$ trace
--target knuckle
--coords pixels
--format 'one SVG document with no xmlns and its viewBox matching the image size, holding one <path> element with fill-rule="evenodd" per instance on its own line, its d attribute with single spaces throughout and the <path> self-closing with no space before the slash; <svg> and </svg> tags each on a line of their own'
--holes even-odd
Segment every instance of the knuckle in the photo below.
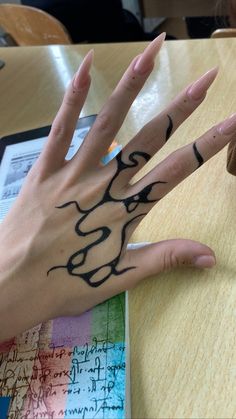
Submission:
<svg viewBox="0 0 236 419">
<path fill-rule="evenodd" d="M 143 144 L 146 148 L 146 152 L 151 156 L 155 155 L 158 150 L 159 147 L 158 146 L 157 136 L 147 139 L 145 143 Z"/>
<path fill-rule="evenodd" d="M 158 134 L 152 130 L 147 129 L 147 126 L 141 129 L 134 139 L 135 140 L 137 140 L 137 144 L 138 143 L 141 150 L 145 150 L 145 152 L 152 156 L 157 152 L 160 147 L 159 144 Z"/>
<path fill-rule="evenodd" d="M 126 78 L 125 79 L 123 83 L 123 86 L 126 91 L 130 93 L 136 93 L 139 88 L 140 83 L 136 77 L 137 76 L 129 76 Z"/>
<path fill-rule="evenodd" d="M 37 160 L 33 166 L 32 166 L 27 175 L 26 180 L 23 186 L 24 187 L 32 191 L 37 189 L 40 188 L 43 183 L 47 178 L 47 171 L 44 164 L 39 159 L 38 162 Z"/>
<path fill-rule="evenodd" d="M 73 90 L 75 89 L 71 86 L 66 92 L 63 101 L 63 106 L 73 108 L 77 105 L 80 104 L 83 97 L 83 93 L 81 97 L 81 92 L 77 90 Z"/>
<path fill-rule="evenodd" d="M 218 148 L 217 145 L 217 141 L 215 141 L 216 135 L 212 135 L 214 134 L 211 132 L 209 132 L 205 134 L 204 138 L 204 142 L 208 151 L 214 153 L 214 155 Z"/>
<path fill-rule="evenodd" d="M 39 184 L 41 182 L 42 172 L 43 172 L 42 170 L 36 162 L 35 164 L 29 171 L 27 175 L 26 182 L 28 182 L 30 186 L 37 184 Z"/>
<path fill-rule="evenodd" d="M 176 151 L 171 154 L 168 159 L 168 168 L 171 175 L 174 179 L 177 179 L 182 177 L 185 172 L 185 166 L 182 159 L 181 158 L 180 154 Z"/>
<path fill-rule="evenodd" d="M 69 107 L 74 107 L 76 103 L 76 99 L 77 95 L 73 95 L 68 92 L 65 96 L 63 102 L 65 103 L 63 104 Z"/>
<path fill-rule="evenodd" d="M 112 129 L 112 119 L 108 112 L 103 112 L 97 116 L 96 121 L 96 129 L 101 132 L 104 133 L 108 134 L 111 133 Z"/>
<path fill-rule="evenodd" d="M 51 132 L 50 134 L 55 137 L 63 138 L 68 136 L 69 132 L 68 128 L 67 128 L 66 124 L 63 124 L 58 121 L 55 120 L 53 124 L 52 125 Z"/>
<path fill-rule="evenodd" d="M 163 270 L 165 271 L 182 266 L 183 266 L 183 261 L 180 260 L 177 256 L 175 251 L 173 250 L 164 253 L 163 258 Z"/>
<path fill-rule="evenodd" d="M 117 202 L 113 205 L 112 212 L 112 217 L 114 221 L 122 221 L 127 218 L 127 214 L 125 206 L 123 202 Z"/>
<path fill-rule="evenodd" d="M 182 115 L 184 115 L 184 117 L 188 117 L 193 111 L 195 108 L 195 107 L 192 102 L 188 99 L 182 99 L 184 98 L 177 100 L 175 103 L 175 110 Z"/>
</svg>

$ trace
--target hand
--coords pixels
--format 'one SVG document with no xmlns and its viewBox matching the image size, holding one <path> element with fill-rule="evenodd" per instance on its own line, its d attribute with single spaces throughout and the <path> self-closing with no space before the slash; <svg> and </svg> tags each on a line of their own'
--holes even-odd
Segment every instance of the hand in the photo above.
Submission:
<svg viewBox="0 0 236 419">
<path fill-rule="evenodd" d="M 171 240 L 149 245 L 141 249 L 126 250 L 126 246 L 133 231 L 154 205 L 180 182 L 228 143 L 236 129 L 236 116 L 232 117 L 212 128 L 198 139 L 174 152 L 135 184 L 130 184 L 131 179 L 164 144 L 181 123 L 200 105 L 217 73 L 216 69 L 211 70 L 181 92 L 164 111 L 148 123 L 127 145 L 119 155 L 106 166 L 101 165 L 101 160 L 123 122 L 128 110 L 153 68 L 155 57 L 165 37 L 161 35 L 150 44 L 141 55 L 134 59 L 100 113 L 77 154 L 69 162 L 65 159 L 77 121 L 87 95 L 90 83 L 89 71 L 92 61 L 92 52 L 89 52 L 68 88 L 60 109 L 55 119 L 47 142 L 38 160 L 28 175 L 18 198 L 0 228 L 1 240 L 0 257 L 0 339 L 4 340 L 50 318 L 68 315 L 77 315 L 110 297 L 134 286 L 144 278 L 183 264 L 203 268 L 215 265 L 214 251 L 202 244 L 188 240 Z"/>
</svg>

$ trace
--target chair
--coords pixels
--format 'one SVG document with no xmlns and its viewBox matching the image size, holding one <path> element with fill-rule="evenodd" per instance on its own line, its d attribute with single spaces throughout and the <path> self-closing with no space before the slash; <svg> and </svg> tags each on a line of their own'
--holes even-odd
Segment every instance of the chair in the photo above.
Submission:
<svg viewBox="0 0 236 419">
<path fill-rule="evenodd" d="M 216 30 L 211 34 L 211 38 L 219 38 L 232 37 L 236 37 L 236 28 L 227 28 L 225 29 L 218 29 Z"/>
<path fill-rule="evenodd" d="M 0 25 L 6 32 L 10 34 L 19 46 L 62 44 L 71 44 L 72 42 L 69 35 L 63 25 L 55 18 L 42 10 L 27 6 L 15 4 L 0 4 Z"/>
</svg>

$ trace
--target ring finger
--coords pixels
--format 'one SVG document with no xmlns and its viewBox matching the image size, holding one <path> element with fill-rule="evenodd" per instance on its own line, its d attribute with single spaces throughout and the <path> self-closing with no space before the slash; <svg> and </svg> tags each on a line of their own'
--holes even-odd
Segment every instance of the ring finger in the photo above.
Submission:
<svg viewBox="0 0 236 419">
<path fill-rule="evenodd" d="M 123 173 L 125 183 L 134 176 L 136 172 L 140 170 L 151 157 L 161 148 L 174 132 L 193 112 L 202 102 L 206 95 L 207 90 L 213 82 L 219 69 L 213 68 L 202 76 L 197 81 L 186 88 L 176 97 L 166 109 L 154 118 L 140 130 L 140 131 L 125 147 L 122 152 L 122 159 L 127 165 L 128 170 Z"/>
<path fill-rule="evenodd" d="M 163 197 L 168 193 L 178 184 L 223 148 L 232 138 L 236 131 L 236 113 L 219 124 L 213 127 L 194 142 L 183 147 L 172 153 L 139 181 L 129 188 L 129 195 L 125 199 L 131 201 L 131 197 L 135 197 L 135 202 L 140 204 L 136 206 L 136 213 L 147 213 L 159 199 Z M 145 202 L 141 199 L 144 195 L 144 191 L 148 191 L 145 197 Z"/>
</svg>

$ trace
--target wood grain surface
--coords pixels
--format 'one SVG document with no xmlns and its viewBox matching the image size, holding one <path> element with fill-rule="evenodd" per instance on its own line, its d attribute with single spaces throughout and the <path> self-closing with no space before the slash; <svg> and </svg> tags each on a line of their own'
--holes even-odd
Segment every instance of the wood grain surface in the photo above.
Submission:
<svg viewBox="0 0 236 419">
<path fill-rule="evenodd" d="M 217 259 L 217 266 L 211 270 L 182 269 L 177 271 L 163 274 L 145 281 L 129 293 L 130 309 L 132 412 L 132 418 L 236 418 L 236 210 L 236 178 L 226 173 L 226 148 L 176 188 L 156 206 L 140 225 L 133 237 L 133 241 L 153 241 L 181 237 L 202 241 L 214 249 Z M 236 39 L 214 39 L 208 40 L 167 41 L 163 47 L 152 75 L 133 105 L 117 138 L 124 145 L 143 125 L 158 112 L 185 86 L 215 65 L 219 65 L 220 69 L 218 77 L 202 105 L 178 130 L 164 147 L 148 164 L 143 170 L 142 175 L 172 151 L 196 138 L 214 124 L 236 111 L 235 85 L 236 81 Z M 68 46 L 5 48 L 0 50 L 0 57 L 7 65 L 0 71 L 0 136 L 49 124 L 59 107 L 65 87 L 91 45 Z M 82 115 L 97 113 L 121 76 L 133 56 L 141 52 L 146 44 L 140 43 L 95 45 L 95 59 L 92 73 L 93 83 Z"/>
</svg>

